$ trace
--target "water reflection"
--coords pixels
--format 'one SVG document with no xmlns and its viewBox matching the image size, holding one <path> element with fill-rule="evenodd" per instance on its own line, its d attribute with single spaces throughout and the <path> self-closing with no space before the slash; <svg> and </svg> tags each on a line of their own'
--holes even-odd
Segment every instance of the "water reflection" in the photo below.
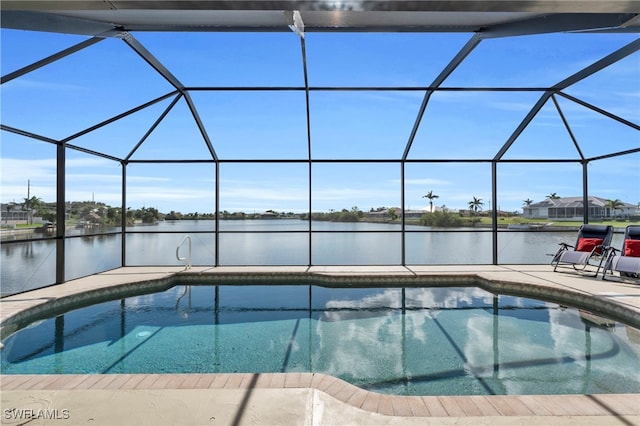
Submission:
<svg viewBox="0 0 640 426">
<path fill-rule="evenodd" d="M 1 244 L 2 255 L 0 265 L 0 274 L 1 290 L 2 296 L 19 292 L 52 284 L 55 279 L 56 246 L 54 240 L 36 240 L 34 241 L 11 244 Z"/>
<path fill-rule="evenodd" d="M 0 264 L 2 288 L 2 296 L 13 294 L 50 285 L 55 282 L 56 274 L 56 241 L 53 237 L 28 241 L 14 242 L 1 244 L 1 253 Z M 104 234 L 102 235 L 90 235 L 65 239 L 65 248 L 67 259 L 65 270 L 67 280 L 73 279 L 120 266 L 120 250 L 119 246 L 120 234 Z M 14 241 L 24 239 L 26 234 L 13 237 Z M 83 234 L 89 231 L 80 230 L 72 234 Z M 33 236 L 43 235 L 31 232 Z M 3 241 L 8 240 L 3 235 Z"/>
<path fill-rule="evenodd" d="M 164 292 L 109 302 L 73 311 L 30 327 L 7 339 L 2 354 L 3 373 L 74 373 L 89 372 L 118 373 L 251 372 L 308 371 L 331 374 L 368 389 L 389 393 L 434 395 L 455 394 L 531 394 L 640 392 L 640 333 L 634 329 L 578 310 L 530 299 L 492 294 L 476 287 L 401 288 L 327 288 L 302 284 L 298 285 L 200 286 L 176 286 Z"/>
<path fill-rule="evenodd" d="M 308 235 L 309 222 L 293 220 L 268 220 L 220 221 L 219 250 L 218 262 L 222 265 L 308 265 L 310 254 L 314 265 L 400 264 L 402 260 L 401 233 L 397 224 L 344 223 L 314 222 L 310 225 L 316 233 Z M 214 265 L 216 261 L 216 244 L 215 221 L 164 221 L 156 225 L 127 227 L 125 266 L 169 265 L 178 266 L 183 264 L 176 259 L 175 249 L 187 232 L 191 235 L 193 243 L 192 265 Z M 468 230 L 420 232 L 424 227 L 408 226 L 404 248 L 407 264 L 488 264 L 492 262 L 492 233 Z M 55 238 L 23 242 L 3 243 L 0 260 L 4 295 L 37 288 L 55 283 Z M 122 266 L 121 239 L 120 228 L 100 229 L 109 234 L 91 235 L 95 230 L 69 229 L 65 241 L 65 278 L 68 280 Z M 550 261 L 548 253 L 555 252 L 560 241 L 573 241 L 576 232 L 527 232 L 505 231 L 498 234 L 498 262 L 505 264 L 544 264 Z M 612 245 L 619 247 L 622 234 L 616 234 Z"/>
</svg>

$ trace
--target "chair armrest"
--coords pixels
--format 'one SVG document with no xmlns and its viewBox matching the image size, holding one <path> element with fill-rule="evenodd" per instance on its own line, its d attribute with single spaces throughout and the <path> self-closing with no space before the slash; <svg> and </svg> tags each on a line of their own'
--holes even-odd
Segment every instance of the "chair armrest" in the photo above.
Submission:
<svg viewBox="0 0 640 426">
<path fill-rule="evenodd" d="M 605 244 L 601 244 L 595 246 L 592 251 L 592 254 L 596 254 L 600 256 L 605 257 L 609 254 L 609 246 L 603 245 Z"/>
<path fill-rule="evenodd" d="M 615 255 L 616 251 L 621 253 L 623 251 L 612 246 L 608 246 L 604 248 L 606 250 L 608 254 L 613 255 Z"/>
</svg>

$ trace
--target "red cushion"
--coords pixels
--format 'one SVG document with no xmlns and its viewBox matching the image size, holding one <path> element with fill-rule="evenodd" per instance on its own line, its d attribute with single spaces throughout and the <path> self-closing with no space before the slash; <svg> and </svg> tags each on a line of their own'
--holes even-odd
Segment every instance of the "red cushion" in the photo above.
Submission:
<svg viewBox="0 0 640 426">
<path fill-rule="evenodd" d="M 640 257 L 640 240 L 632 239 L 626 239 L 624 245 L 624 256 L 639 257 Z"/>
<path fill-rule="evenodd" d="M 576 246 L 576 251 L 590 252 L 597 246 L 602 244 L 604 240 L 600 238 L 579 238 L 577 248 Z M 601 253 L 601 248 L 596 249 L 596 253 Z"/>
</svg>

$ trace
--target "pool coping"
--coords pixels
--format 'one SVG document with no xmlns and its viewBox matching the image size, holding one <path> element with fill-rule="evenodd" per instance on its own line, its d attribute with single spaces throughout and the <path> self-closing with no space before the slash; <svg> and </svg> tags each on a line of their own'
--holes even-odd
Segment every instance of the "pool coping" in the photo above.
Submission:
<svg viewBox="0 0 640 426">
<path fill-rule="evenodd" d="M 428 396 L 403 396 L 382 394 L 365 390 L 333 376 L 320 373 L 213 373 L 209 374 L 98 374 L 76 375 L 1 375 L 0 382 L 3 391 L 71 391 L 79 393 L 89 391 L 116 391 L 209 390 L 243 390 L 247 392 L 254 390 L 309 389 L 322 392 L 340 402 L 361 410 L 386 416 L 407 417 L 455 417 L 459 418 L 476 417 L 529 417 L 533 416 L 550 417 L 613 416 L 617 417 L 640 416 L 639 394 L 549 395 L 508 395 Z"/>
<path fill-rule="evenodd" d="M 169 287 L 176 283 L 197 284 L 214 278 L 221 284 L 242 284 L 277 279 L 282 283 L 301 282 L 328 286 L 349 284 L 356 287 L 363 283 L 374 285 L 401 284 L 405 287 L 431 285 L 476 284 L 490 291 L 540 298 L 552 298 L 556 301 L 614 316 L 616 320 L 630 319 L 632 324 L 640 324 L 640 285 L 603 281 L 576 275 L 552 273 L 547 265 L 493 266 L 471 266 L 405 267 L 240 267 L 196 268 L 186 271 L 182 268 L 165 268 L 131 267 L 121 268 L 53 286 L 0 299 L 0 322 L 3 338 L 24 322 L 72 306 L 91 304 L 106 297 L 112 299 Z M 321 392 L 351 407 L 385 416 L 416 417 L 451 417 L 462 418 L 503 416 L 559 416 L 567 418 L 578 416 L 611 416 L 622 418 L 640 416 L 639 394 L 467 396 L 401 396 L 380 394 L 364 390 L 335 377 L 319 373 L 294 373 L 220 374 L 168 374 L 0 375 L 0 388 L 4 398 L 23 391 L 34 392 L 105 390 L 120 392 L 127 389 L 138 392 L 153 390 L 241 390 L 272 391 L 286 389 L 303 389 Z"/>
</svg>

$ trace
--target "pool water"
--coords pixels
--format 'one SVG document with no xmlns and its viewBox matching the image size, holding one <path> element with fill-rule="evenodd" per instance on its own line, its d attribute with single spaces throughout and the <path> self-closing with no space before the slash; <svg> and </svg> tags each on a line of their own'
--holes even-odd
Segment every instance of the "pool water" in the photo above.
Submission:
<svg viewBox="0 0 640 426">
<path fill-rule="evenodd" d="M 640 392 L 640 331 L 583 311 L 533 299 L 493 294 L 475 287 L 383 288 L 330 288 L 302 285 L 193 285 L 177 285 L 164 292 L 111 301 L 76 310 L 31 325 L 5 339 L 1 357 L 2 374 L 167 373 L 268 372 L 318 372 L 333 375 L 361 387 L 377 392 L 406 395 L 473 395 L 630 393 Z"/>
</svg>

